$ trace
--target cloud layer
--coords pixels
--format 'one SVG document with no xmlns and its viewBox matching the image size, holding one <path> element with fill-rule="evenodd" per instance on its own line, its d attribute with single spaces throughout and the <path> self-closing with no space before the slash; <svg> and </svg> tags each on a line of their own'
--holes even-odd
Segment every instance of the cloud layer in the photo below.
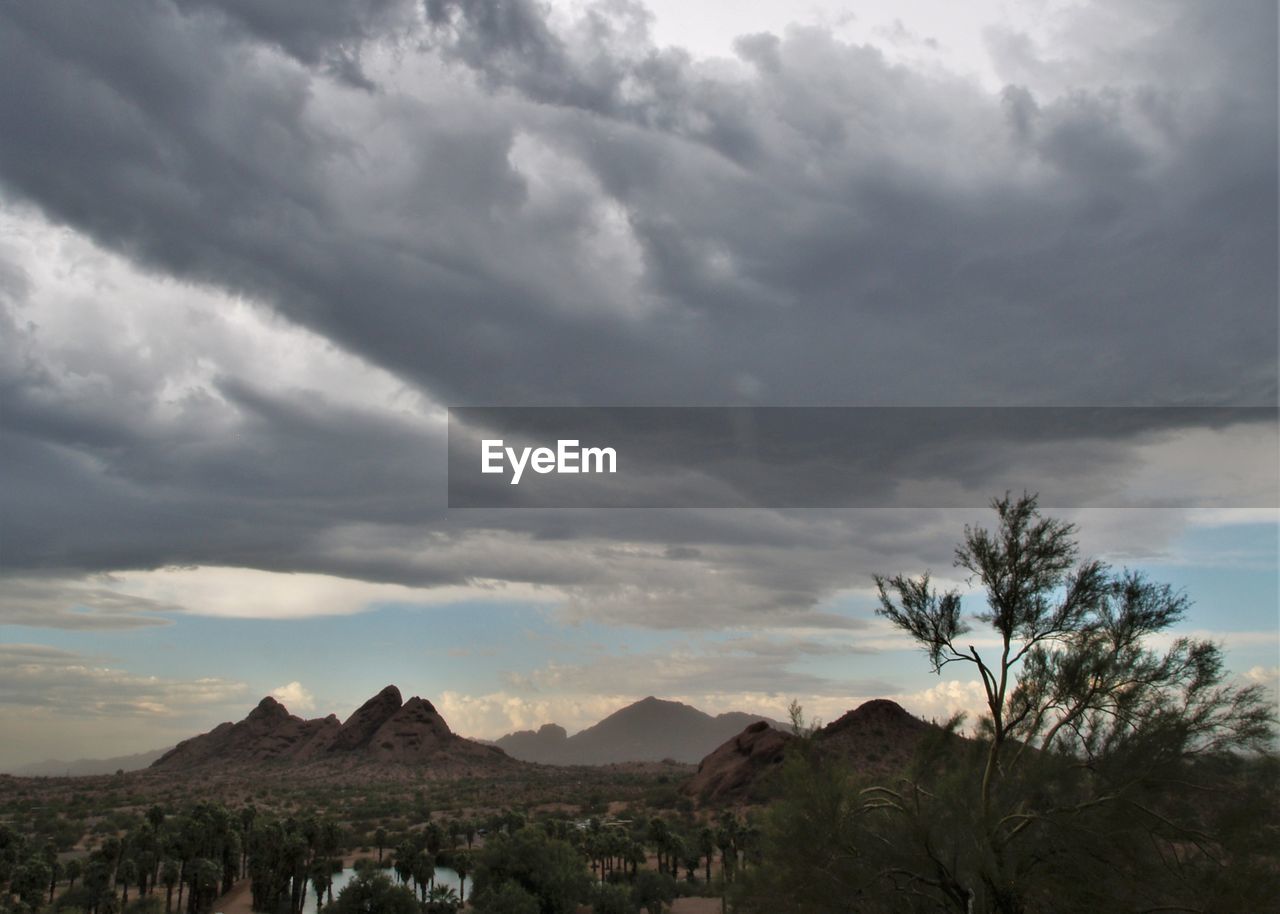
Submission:
<svg viewBox="0 0 1280 914">
<path fill-rule="evenodd" d="M 876 572 L 948 567 L 956 533 L 980 511 L 449 511 L 445 508 L 445 405 L 1048 405 L 1273 406 L 1277 396 L 1277 23 L 1274 3 L 1128 2 L 1072 6 L 1036 37 L 993 22 L 983 40 L 1000 88 L 811 26 L 737 37 L 732 57 L 710 59 L 656 41 L 651 15 L 630 0 L 551 9 L 530 0 L 363 0 L 334 7 L 224 0 L 61 1 L 0 4 L 0 80 L 24 90 L 0 95 L 0 583 L 0 623 L 68 629 L 124 629 L 196 615 L 282 617 L 356 613 L 390 600 L 423 604 L 488 596 L 555 606 L 560 620 L 658 629 L 851 632 L 863 621 L 833 604 Z M 1045 464 L 1085 485 L 1147 495 L 1175 490 L 1211 466 L 1239 499 L 1270 485 L 1249 455 L 1275 446 L 1274 435 L 1216 438 L 1208 425 L 1171 435 L 1063 443 Z M 1187 509 L 1099 517 L 1089 550 L 1124 557 L 1158 554 L 1197 513 Z M 729 656 L 673 661 L 672 691 L 752 690 Z M 958 486 L 995 464 L 934 454 L 939 487 Z M 852 695 L 872 684 L 798 678 L 770 667 L 793 689 Z M 44 660 L 71 684 L 97 682 L 70 660 Z M 112 680 L 120 702 L 150 702 L 141 684 Z"/>
</svg>

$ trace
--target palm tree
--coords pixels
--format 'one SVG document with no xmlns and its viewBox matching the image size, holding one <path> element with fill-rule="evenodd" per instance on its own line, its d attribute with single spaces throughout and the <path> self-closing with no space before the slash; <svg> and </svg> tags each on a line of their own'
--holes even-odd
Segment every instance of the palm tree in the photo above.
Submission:
<svg viewBox="0 0 1280 914">
<path fill-rule="evenodd" d="M 432 914 L 451 912 L 455 912 L 462 903 L 460 896 L 449 886 L 440 885 L 433 887 L 428 896 L 426 910 Z"/>
<path fill-rule="evenodd" d="M 458 896 L 460 904 L 465 902 L 465 881 L 472 868 L 471 854 L 465 851 L 454 856 L 452 863 L 454 871 L 458 874 L 460 884 Z"/>
<path fill-rule="evenodd" d="M 320 848 L 326 858 L 326 873 L 331 874 L 333 868 L 332 863 L 340 858 L 343 834 L 341 827 L 333 819 L 326 819 L 321 823 L 319 836 Z M 332 877 L 327 881 L 328 901 L 332 904 Z M 317 896 L 317 909 L 321 900 Z"/>
<path fill-rule="evenodd" d="M 53 902 L 56 885 L 60 875 L 61 867 L 58 861 L 58 854 L 56 846 L 52 842 L 48 842 L 45 846 L 42 853 L 43 860 L 50 872 L 49 889 L 49 903 Z"/>
<path fill-rule="evenodd" d="M 626 850 L 625 862 L 629 863 L 631 868 L 630 873 L 632 880 L 636 878 L 639 866 L 645 864 L 647 857 L 646 851 L 644 845 L 638 841 L 631 841 Z"/>
<path fill-rule="evenodd" d="M 712 861 L 716 848 L 715 833 L 708 827 L 703 827 L 699 833 L 699 848 L 706 861 L 705 870 L 706 882 L 710 885 L 712 878 Z"/>
<path fill-rule="evenodd" d="M 132 858 L 128 858 L 121 862 L 117 870 L 117 881 L 123 888 L 122 903 L 127 905 L 128 901 L 129 885 L 133 880 L 137 878 L 137 866 Z"/>
<path fill-rule="evenodd" d="M 416 850 L 412 841 L 405 839 L 396 848 L 394 854 L 394 869 L 400 882 L 405 885 L 413 875 L 413 860 Z"/>
<path fill-rule="evenodd" d="M 734 846 L 734 839 L 728 829 L 722 827 L 716 831 L 716 843 L 721 855 L 722 876 L 725 883 L 732 881 L 736 862 L 736 850 Z"/>
<path fill-rule="evenodd" d="M 670 831 L 666 821 L 655 816 L 650 822 L 648 828 L 648 839 L 650 844 L 654 849 L 657 856 L 658 872 L 664 872 L 664 853 L 670 838 Z"/>
<path fill-rule="evenodd" d="M 414 857 L 412 873 L 414 880 L 418 885 L 423 899 L 425 902 L 428 888 L 434 888 L 435 862 L 433 856 L 425 850 L 420 852 Z"/>
<path fill-rule="evenodd" d="M 387 839 L 387 833 L 385 828 L 381 827 L 376 829 L 374 837 L 378 852 L 378 863 L 381 867 L 383 860 L 383 852 Z"/>
<path fill-rule="evenodd" d="M 82 869 L 82 865 L 79 860 L 74 858 L 67 861 L 65 866 L 64 873 L 68 881 L 68 889 L 73 888 L 76 880 L 81 875 Z"/>
<path fill-rule="evenodd" d="M 172 858 L 166 858 L 161 865 L 161 878 L 167 889 L 165 910 L 167 914 L 172 914 L 172 899 L 174 887 L 179 883 L 180 871 L 178 864 Z"/>
<path fill-rule="evenodd" d="M 428 822 L 422 833 L 423 840 L 425 848 L 432 856 L 438 855 L 443 846 L 444 838 L 444 831 L 438 823 L 434 822 Z"/>
<path fill-rule="evenodd" d="M 315 895 L 317 912 L 322 905 L 324 892 L 327 886 L 331 885 L 332 881 L 328 860 L 316 860 L 311 867 L 310 879 Z"/>
<path fill-rule="evenodd" d="M 192 889 L 189 898 L 189 902 L 192 911 L 198 911 L 202 909 L 217 897 L 218 881 L 220 873 L 220 868 L 215 862 L 207 858 L 200 858 L 195 861 L 193 869 Z"/>
<path fill-rule="evenodd" d="M 239 812 L 239 820 L 241 836 L 241 864 L 240 872 L 243 876 L 247 870 L 250 839 L 253 829 L 253 825 L 257 815 L 257 810 L 253 803 L 241 808 Z"/>
</svg>

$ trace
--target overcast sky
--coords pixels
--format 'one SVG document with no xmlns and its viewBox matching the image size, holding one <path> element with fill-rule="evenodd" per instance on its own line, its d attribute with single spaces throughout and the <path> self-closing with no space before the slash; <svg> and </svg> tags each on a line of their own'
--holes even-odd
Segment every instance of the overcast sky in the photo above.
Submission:
<svg viewBox="0 0 1280 914">
<path fill-rule="evenodd" d="M 971 685 L 938 677 L 872 614 L 871 574 L 925 571 L 949 581 L 951 549 L 966 523 L 989 522 L 984 510 L 448 510 L 444 407 L 466 405 L 1275 406 L 1277 395 L 1277 16 L 1274 2 L 860 2 L 536 3 L 531 0 L 353 0 L 343 5 L 244 0 L 0 3 L 0 616 L 0 765 L 150 750 L 243 713 L 272 690 L 299 714 L 347 713 L 388 681 L 435 701 L 457 731 L 485 737 L 554 720 L 574 730 L 647 693 L 780 716 L 793 696 L 826 720 L 866 698 L 890 695 L 926 716 L 973 705 Z M 1236 675 L 1275 685 L 1279 652 L 1275 423 L 1205 422 L 1056 441 L 1041 454 L 1045 489 L 1067 478 L 1093 508 L 1063 507 L 1081 526 L 1084 551 L 1184 588 L 1195 605 L 1183 628 L 1222 640 Z M 955 455 L 885 455 L 879 473 L 909 465 L 939 491 L 979 478 L 998 492 L 1000 456 L 972 446 Z"/>
</svg>

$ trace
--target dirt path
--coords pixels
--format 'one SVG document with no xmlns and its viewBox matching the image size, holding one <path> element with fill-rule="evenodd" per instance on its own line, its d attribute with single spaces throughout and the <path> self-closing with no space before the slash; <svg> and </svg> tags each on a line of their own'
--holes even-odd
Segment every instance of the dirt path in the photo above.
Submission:
<svg viewBox="0 0 1280 914">
<path fill-rule="evenodd" d="M 216 900 L 213 904 L 211 910 L 217 914 L 252 914 L 251 902 L 252 896 L 250 889 L 250 879 L 246 878 L 234 883 L 230 891 Z"/>
</svg>

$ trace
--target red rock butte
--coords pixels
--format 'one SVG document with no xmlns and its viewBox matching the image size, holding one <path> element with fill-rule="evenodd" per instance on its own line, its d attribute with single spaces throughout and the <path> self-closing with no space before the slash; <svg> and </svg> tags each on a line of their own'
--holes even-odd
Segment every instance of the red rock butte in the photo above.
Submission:
<svg viewBox="0 0 1280 914">
<path fill-rule="evenodd" d="M 397 687 L 389 685 L 363 704 L 342 723 L 334 714 L 309 720 L 293 715 L 275 698 L 267 696 L 241 721 L 223 723 L 209 732 L 183 741 L 152 764 L 152 769 L 177 770 L 205 766 L 249 766 L 271 764 L 303 765 L 328 762 L 412 765 L 448 761 L 516 763 L 498 749 L 456 736 L 430 702 L 416 696 L 403 703 Z"/>
</svg>

